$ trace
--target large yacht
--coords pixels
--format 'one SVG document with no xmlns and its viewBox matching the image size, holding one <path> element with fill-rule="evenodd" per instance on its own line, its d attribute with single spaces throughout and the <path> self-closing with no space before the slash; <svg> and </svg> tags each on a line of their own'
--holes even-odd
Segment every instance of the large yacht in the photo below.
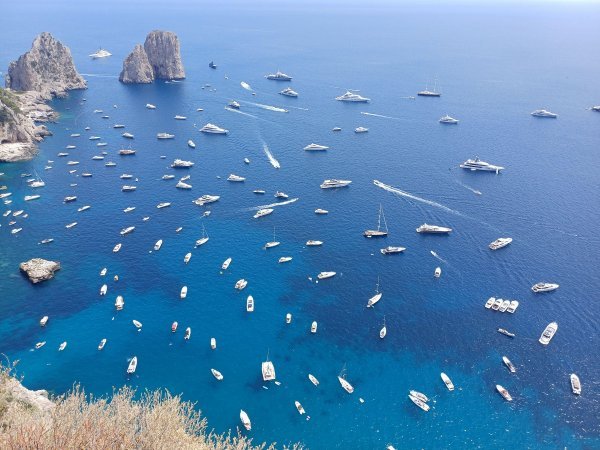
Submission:
<svg viewBox="0 0 600 450">
<path fill-rule="evenodd" d="M 318 279 L 321 280 L 325 279 L 330 278 L 336 275 L 336 272 L 320 272 L 317 276 Z"/>
<path fill-rule="evenodd" d="M 513 239 L 509 237 L 507 238 L 499 238 L 488 245 L 491 250 L 496 250 L 505 247 L 511 243 Z"/>
<path fill-rule="evenodd" d="M 441 93 L 437 91 L 437 82 L 436 80 L 433 90 L 430 91 L 426 85 L 426 89 L 417 93 L 418 96 L 433 97 L 440 97 Z"/>
<path fill-rule="evenodd" d="M 548 324 L 539 339 L 539 342 L 544 345 L 548 345 L 549 343 L 552 339 L 558 328 L 558 326 L 556 322 L 551 322 L 553 323 Z"/>
<path fill-rule="evenodd" d="M 235 182 L 241 182 L 245 181 L 245 178 L 234 174 L 230 174 L 227 179 L 228 181 Z"/>
<path fill-rule="evenodd" d="M 384 237 L 388 235 L 387 225 L 383 211 L 382 205 L 380 205 L 379 212 L 378 221 L 378 225 L 376 230 L 365 230 L 363 233 L 364 236 L 369 238 L 376 237 Z M 383 219 L 385 230 L 381 230 L 381 220 L 383 216 Z"/>
<path fill-rule="evenodd" d="M 531 115 L 535 117 L 552 118 L 556 118 L 559 116 L 558 115 L 547 110 L 543 109 L 539 109 L 532 112 Z"/>
<path fill-rule="evenodd" d="M 541 283 L 537 283 L 532 286 L 531 290 L 536 293 L 540 293 L 553 291 L 559 288 L 559 284 L 551 283 L 539 282 Z"/>
<path fill-rule="evenodd" d="M 206 204 L 215 202 L 219 200 L 221 196 L 211 195 L 206 194 L 193 201 L 196 205 L 201 206 L 202 206 Z"/>
<path fill-rule="evenodd" d="M 195 164 L 192 162 L 179 159 L 175 159 L 173 163 L 171 165 L 172 168 L 189 168 L 193 166 Z"/>
<path fill-rule="evenodd" d="M 370 102 L 370 99 L 359 95 L 349 91 L 346 92 L 346 93 L 342 95 L 335 98 L 336 100 L 346 102 L 356 102 L 365 103 Z"/>
<path fill-rule="evenodd" d="M 327 179 L 320 185 L 321 189 L 339 188 L 348 186 L 353 182 L 349 180 Z"/>
<path fill-rule="evenodd" d="M 313 143 L 312 143 L 303 148 L 306 151 L 324 151 L 330 148 L 327 146 L 322 145 Z"/>
<path fill-rule="evenodd" d="M 278 93 L 285 96 L 294 97 L 298 97 L 298 93 L 288 87 Z"/>
<path fill-rule="evenodd" d="M 473 159 L 467 159 L 466 161 L 459 165 L 459 167 L 465 169 L 473 171 L 489 171 L 498 173 L 505 168 L 501 166 L 492 165 L 486 162 L 482 161 L 477 157 Z"/>
<path fill-rule="evenodd" d="M 157 135 L 157 139 L 172 139 L 176 136 L 175 135 L 163 132 L 164 133 L 158 133 Z"/>
<path fill-rule="evenodd" d="M 94 53 L 88 56 L 94 59 L 103 58 L 107 57 L 112 56 L 112 54 L 106 50 L 101 48 Z"/>
<path fill-rule="evenodd" d="M 216 125 L 209 123 L 205 124 L 199 131 L 205 133 L 210 134 L 227 134 L 228 130 L 221 128 Z"/>
<path fill-rule="evenodd" d="M 415 230 L 419 233 L 440 234 L 446 234 L 451 232 L 452 230 L 451 228 L 434 225 L 431 225 L 424 223 Z"/>
<path fill-rule="evenodd" d="M 380 249 L 381 254 L 386 255 L 391 254 L 395 254 L 403 252 L 407 248 L 396 246 L 389 246 L 384 248 Z"/>
<path fill-rule="evenodd" d="M 275 74 L 269 74 L 264 77 L 268 79 L 270 80 L 283 81 L 291 81 L 292 77 L 278 70 Z"/>
<path fill-rule="evenodd" d="M 446 115 L 439 119 L 440 124 L 441 123 L 446 124 L 458 124 L 459 122 L 459 120 L 455 119 L 448 115 Z"/>
<path fill-rule="evenodd" d="M 264 208 L 266 209 L 261 209 L 256 212 L 253 217 L 253 218 L 257 219 L 271 214 L 273 213 L 274 209 L 270 208 Z"/>
</svg>

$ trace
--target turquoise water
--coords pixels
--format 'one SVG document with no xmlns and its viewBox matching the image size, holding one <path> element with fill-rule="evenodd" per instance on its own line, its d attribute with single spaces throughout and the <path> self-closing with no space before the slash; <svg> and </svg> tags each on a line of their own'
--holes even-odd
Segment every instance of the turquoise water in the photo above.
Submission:
<svg viewBox="0 0 600 450">
<path fill-rule="evenodd" d="M 287 6 L 278 4 L 202 6 L 173 1 L 167 10 L 155 4 L 84 6 L 7 5 L 5 17 L 11 19 L 37 11 L 25 25 L 1 28 L 0 68 L 27 50 L 35 34 L 46 29 L 68 45 L 90 88 L 52 103 L 62 115 L 34 161 L 0 166 L 14 203 L 0 209 L 24 209 L 30 217 L 16 219 L 24 231 L 11 236 L 8 218 L 0 217 L 1 351 L 18 365 L 28 387 L 64 392 L 77 382 L 95 396 L 111 393 L 113 386 L 164 387 L 196 403 L 217 432 L 239 426 L 239 408 L 246 410 L 254 423 L 250 434 L 256 441 L 303 442 L 311 448 L 425 448 L 470 447 L 589 448 L 599 446 L 598 303 L 600 242 L 594 228 L 598 218 L 600 115 L 587 109 L 599 101 L 598 5 L 462 6 Z M 181 83 L 125 86 L 116 81 L 123 57 L 155 27 L 178 33 L 188 79 Z M 19 262 L 37 256 L 61 261 L 62 269 L 52 281 L 33 287 L 17 270 Z M 457 164 L 475 155 L 508 168 L 500 175 L 463 172 Z M 299 200 L 260 220 L 252 220 L 253 208 L 273 202 L 276 189 Z M 482 306 L 491 295 L 520 300 L 515 315 L 493 313 Z M 380 203 L 385 210 L 390 236 L 381 240 L 364 240 L 362 230 L 375 227 Z M 262 78 L 278 68 L 295 77 L 289 85 L 301 95 L 294 100 L 277 94 L 285 85 Z M 31 191 L 20 174 L 36 171 L 47 181 L 38 201 L 22 201 Z M 263 389 L 259 366 L 269 352 L 282 385 Z M 452 226 L 452 236 L 420 236 L 413 230 L 423 222 Z M 432 400 L 432 410 L 425 414 L 406 398 L 409 388 L 425 392 Z M 332 100 L 350 87 L 373 100 L 370 104 L 344 104 Z M 175 190 L 173 181 L 160 180 L 164 173 L 191 174 L 192 191 Z M 437 76 L 443 97 L 408 99 Z M 318 186 L 326 177 L 354 180 L 349 189 L 323 191 Z M 536 341 L 546 325 L 556 319 L 560 329 L 545 349 Z M 433 203 L 407 199 L 373 186 L 376 179 Z M 529 286 L 541 280 L 561 283 L 558 292 L 533 295 Z M 208 121 L 231 130 L 228 136 L 204 136 L 196 130 Z M 121 172 L 138 177 L 136 193 L 121 193 Z M 344 366 L 356 393 L 346 395 L 335 378 Z M 568 375 L 576 371 L 584 384 L 581 398 L 571 395 Z M 221 195 L 220 201 L 204 209 L 191 202 L 204 193 Z M 486 244 L 501 236 L 512 236 L 513 245 L 491 253 Z M 373 310 L 364 308 L 379 278 L 383 299 Z M 537 120 L 528 113 L 543 107 L 559 113 L 558 120 Z M 301 149 L 312 141 L 332 147 L 326 154 L 309 154 Z M 400 244 L 408 249 L 403 255 L 382 257 L 380 247 Z M 337 270 L 337 277 L 317 284 L 308 279 L 323 270 Z M 189 171 L 167 168 L 175 157 L 196 162 Z M 86 57 L 101 45 L 115 56 L 95 62 Z M 140 360 L 135 377 L 127 378 L 124 371 L 133 354 Z M 442 126 L 436 121 L 446 113 L 462 120 L 457 127 Z M 506 404 L 493 388 L 499 382 L 516 400 Z M 458 388 L 448 393 L 438 375 L 444 370 Z M 124 123 L 136 140 L 125 140 L 112 124 Z M 192 249 L 204 226 L 211 240 L 196 250 Z M 118 148 L 132 144 L 138 155 L 120 158 Z M 224 181 L 231 172 L 248 177 L 243 185 Z M 295 411 L 294 400 L 300 401 L 312 419 L 308 422 Z M 518 368 L 512 376 L 501 363 L 506 354 Z M 262 246 L 273 238 L 273 226 L 281 246 L 265 251 Z M 263 149 L 266 144 L 282 168 L 273 169 Z M 247 116 L 223 109 L 234 98 Z M 495 332 L 499 325 L 518 334 L 513 341 Z M 117 294 L 125 297 L 125 310 L 116 313 L 113 304 Z M 255 296 L 255 313 L 244 311 L 248 294 Z M 250 280 L 241 294 L 232 287 L 240 277 Z M 175 133 L 173 141 L 156 141 L 156 132 Z M 325 241 L 322 248 L 305 248 L 308 238 Z M 90 160 L 103 149 L 110 154 L 105 162 Z M 213 380 L 211 366 L 224 373 L 224 382 Z M 256 104 L 288 108 L 288 114 L 262 108 Z M 385 317 L 388 333 L 383 341 L 377 336 Z M 90 134 L 101 136 L 107 147 L 97 148 Z M 136 232 L 121 238 L 120 229 L 136 225 Z M 316 389 L 306 378 L 312 372 L 322 384 Z M 43 314 L 51 317 L 45 330 L 37 324 Z M 110 286 L 106 298 L 97 294 L 104 281 Z M 234 260 L 223 275 L 220 266 L 228 256 Z M 320 323 L 317 335 L 308 333 L 313 319 Z M 157 239 L 165 240 L 160 252 L 150 252 Z M 256 97 L 239 85 L 242 80 L 254 87 Z M 77 203 L 62 204 L 66 195 L 78 195 Z M 190 288 L 185 301 L 178 299 L 183 284 Z M 191 341 L 182 340 L 186 326 L 193 328 Z M 370 133 L 355 135 L 352 129 L 366 125 Z M 109 340 L 102 353 L 95 349 L 102 337 Z M 49 236 L 56 241 L 45 247 L 36 243 Z M 326 217 L 313 214 L 316 207 L 331 211 Z M 289 264 L 276 263 L 284 254 L 294 257 Z M 134 318 L 144 324 L 140 333 L 130 324 Z M 432 278 L 436 265 L 444 270 L 441 279 Z M 47 346 L 34 352 L 31 347 L 44 339 Z M 187 267 L 182 258 L 191 250 L 194 256 Z M 66 339 L 69 347 L 59 354 L 56 347 Z M 118 255 L 111 252 L 117 241 L 124 244 Z M 217 351 L 210 350 L 210 337 L 217 337 Z M 172 321 L 179 321 L 179 332 L 169 332 Z M 257 187 L 268 191 L 264 197 L 251 193 Z M 101 109 L 111 117 L 105 121 L 94 110 Z M 285 325 L 285 313 L 293 313 L 293 323 Z M 189 116 L 187 121 L 173 121 L 175 114 Z M 220 67 L 213 71 L 206 66 L 213 59 Z M 107 160 L 115 160 L 117 168 L 103 167 Z M 163 200 L 173 205 L 157 211 Z M 90 170 L 93 178 L 76 176 Z M 98 275 L 107 266 L 107 280 Z M 93 208 L 76 213 L 85 203 Z"/>
</svg>

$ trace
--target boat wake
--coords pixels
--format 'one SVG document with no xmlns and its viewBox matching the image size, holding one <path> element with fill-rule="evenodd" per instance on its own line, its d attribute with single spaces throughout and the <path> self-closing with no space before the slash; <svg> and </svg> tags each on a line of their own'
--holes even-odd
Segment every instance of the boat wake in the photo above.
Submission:
<svg viewBox="0 0 600 450">
<path fill-rule="evenodd" d="M 395 120 L 403 120 L 403 119 L 395 117 L 378 114 L 375 113 L 361 112 L 361 114 L 371 116 L 382 118 L 390 119 Z"/>
<path fill-rule="evenodd" d="M 282 206 L 294 203 L 300 198 L 293 198 L 282 202 L 278 202 L 270 204 L 247 208 L 246 211 L 256 211 L 261 209 L 274 208 L 272 207 Z"/>
<path fill-rule="evenodd" d="M 263 150 L 269 161 L 274 168 L 278 169 L 281 167 L 279 162 L 278 161 L 272 154 L 268 146 L 264 141 L 263 144 Z"/>
<path fill-rule="evenodd" d="M 240 84 L 242 88 L 246 89 L 247 90 L 252 92 L 253 90 L 249 84 L 243 81 Z"/>
<path fill-rule="evenodd" d="M 286 113 L 290 111 L 283 108 L 278 107 L 269 105 L 266 105 L 258 103 L 249 102 L 245 102 L 263 109 L 270 110 L 270 111 Z"/>
<path fill-rule="evenodd" d="M 228 111 L 233 112 L 247 116 L 253 118 L 258 119 L 258 117 L 248 113 L 241 111 L 237 109 L 228 107 L 226 106 L 224 109 Z"/>
<path fill-rule="evenodd" d="M 431 250 L 430 252 L 432 256 L 433 256 L 440 261 L 446 264 L 447 264 L 447 261 L 440 257 L 435 251 Z"/>
<path fill-rule="evenodd" d="M 119 78 L 115 75 L 101 74 L 81 73 L 81 74 L 81 75 L 89 77 L 108 78 Z"/>
<path fill-rule="evenodd" d="M 472 192 L 477 195 L 482 195 L 482 192 L 471 187 L 457 180 L 455 180 L 459 185 Z"/>
</svg>

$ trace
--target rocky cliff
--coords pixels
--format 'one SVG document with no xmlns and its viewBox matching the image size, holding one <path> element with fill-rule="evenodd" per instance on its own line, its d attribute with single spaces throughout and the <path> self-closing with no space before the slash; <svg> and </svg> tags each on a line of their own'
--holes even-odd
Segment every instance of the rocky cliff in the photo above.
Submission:
<svg viewBox="0 0 600 450">
<path fill-rule="evenodd" d="M 166 31 L 159 31 L 155 30 L 147 35 L 143 48 L 138 44 L 130 55 L 125 60 L 123 64 L 123 69 L 119 78 L 123 83 L 149 83 L 157 79 L 181 79 L 185 78 L 185 73 L 181 59 L 179 39 L 174 33 Z"/>
<path fill-rule="evenodd" d="M 31 282 L 35 284 L 53 278 L 55 271 L 60 270 L 60 262 L 45 260 L 41 258 L 34 258 L 30 260 L 20 264 L 21 271 L 25 272 L 29 278 Z"/>
</svg>

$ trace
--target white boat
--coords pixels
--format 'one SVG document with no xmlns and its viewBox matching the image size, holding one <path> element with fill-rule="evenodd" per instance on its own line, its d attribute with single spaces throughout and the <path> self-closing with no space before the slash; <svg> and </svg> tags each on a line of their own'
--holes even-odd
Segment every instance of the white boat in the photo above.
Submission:
<svg viewBox="0 0 600 450">
<path fill-rule="evenodd" d="M 125 128 L 125 125 L 121 124 L 117 124 L 113 125 L 113 128 L 116 129 L 120 129 Z"/>
<path fill-rule="evenodd" d="M 98 346 L 98 350 L 101 351 L 105 347 L 107 340 L 106 338 L 103 338 L 100 342 Z"/>
<path fill-rule="evenodd" d="M 491 308 L 496 311 L 499 310 L 499 309 L 503 302 L 503 299 L 499 298 L 496 298 Z"/>
<path fill-rule="evenodd" d="M 210 342 L 210 346 L 212 350 L 215 350 L 217 347 L 217 343 L 215 338 L 213 337 L 211 337 Z"/>
<path fill-rule="evenodd" d="M 551 322 L 553 323 L 548 324 L 539 339 L 539 342 L 544 345 L 548 345 L 549 343 L 552 339 L 558 328 L 558 326 L 556 322 Z"/>
<path fill-rule="evenodd" d="M 498 328 L 497 331 L 502 334 L 512 338 L 516 337 L 515 336 L 515 334 L 510 332 L 507 330 L 502 328 Z"/>
<path fill-rule="evenodd" d="M 310 144 L 304 147 L 304 150 L 307 151 L 324 151 L 329 149 L 329 147 L 327 146 L 322 145 L 313 143 Z"/>
<path fill-rule="evenodd" d="M 342 131 L 342 128 L 340 127 L 334 127 L 332 130 L 332 131 L 337 132 Z"/>
<path fill-rule="evenodd" d="M 68 229 L 72 228 L 77 225 L 77 222 L 73 222 L 68 224 L 64 227 Z"/>
<path fill-rule="evenodd" d="M 172 324 L 171 328 L 171 332 L 174 333 L 175 333 L 178 327 L 178 322 L 176 321 L 175 320 Z"/>
<path fill-rule="evenodd" d="M 250 160 L 248 158 L 244 158 L 244 163 L 246 164 L 250 164 Z"/>
<path fill-rule="evenodd" d="M 184 340 L 189 340 L 191 337 L 191 328 L 189 327 L 187 327 L 184 334 Z"/>
<path fill-rule="evenodd" d="M 144 106 L 148 109 L 156 109 L 156 106 L 152 104 L 148 103 Z"/>
<path fill-rule="evenodd" d="M 284 263 L 292 261 L 292 257 L 286 256 L 279 258 L 278 263 Z"/>
<path fill-rule="evenodd" d="M 216 125 L 209 123 L 208 123 L 202 127 L 199 131 L 204 133 L 211 134 L 226 134 L 229 132 L 227 129 L 221 128 Z"/>
<path fill-rule="evenodd" d="M 227 106 L 231 108 L 238 109 L 240 109 L 240 105 L 237 101 L 233 100 L 229 102 Z"/>
<path fill-rule="evenodd" d="M 539 109 L 532 112 L 531 115 L 535 117 L 550 118 L 556 118 L 559 116 L 558 115 L 547 110 L 543 109 Z"/>
<path fill-rule="evenodd" d="M 325 215 L 328 214 L 329 211 L 324 209 L 319 208 L 315 210 L 315 214 L 321 215 Z"/>
<path fill-rule="evenodd" d="M 418 391 L 414 390 L 410 390 L 409 393 L 412 396 L 420 400 L 425 403 L 429 401 L 429 398 L 424 394 Z"/>
<path fill-rule="evenodd" d="M 176 136 L 175 135 L 164 132 L 162 132 L 157 134 L 157 139 L 162 140 L 168 139 L 172 139 Z"/>
<path fill-rule="evenodd" d="M 252 193 L 257 194 L 263 195 L 265 194 L 265 190 L 257 189 L 252 191 L 254 192 Z"/>
<path fill-rule="evenodd" d="M 159 240 L 155 243 L 154 247 L 154 251 L 159 251 L 162 246 L 163 242 L 163 240 Z"/>
<path fill-rule="evenodd" d="M 280 191 L 276 191 L 276 194 L 275 192 L 274 197 L 284 199 L 288 199 L 289 197 L 289 195 L 285 194 L 286 193 Z"/>
<path fill-rule="evenodd" d="M 413 396 L 414 395 L 409 394 L 409 398 L 413 403 L 426 412 L 429 411 L 430 407 L 429 405 L 418 398 Z"/>
<path fill-rule="evenodd" d="M 346 102 L 352 102 L 365 103 L 370 102 L 370 98 L 363 97 L 350 91 L 347 91 L 346 93 L 342 95 L 335 98 L 336 100 Z"/>
<path fill-rule="evenodd" d="M 293 97 L 298 97 L 298 93 L 290 88 L 288 87 L 279 92 L 279 94 L 286 96 Z"/>
<path fill-rule="evenodd" d="M 253 312 L 254 310 L 254 300 L 252 295 L 250 295 L 247 297 L 246 308 L 247 312 Z"/>
<path fill-rule="evenodd" d="M 290 324 L 292 321 L 292 315 L 291 313 L 287 313 L 285 319 L 286 324 Z"/>
<path fill-rule="evenodd" d="M 451 232 L 452 230 L 453 229 L 445 227 L 434 225 L 430 225 L 426 223 L 424 223 L 415 230 L 419 233 L 440 234 L 446 234 Z"/>
<path fill-rule="evenodd" d="M 430 91 L 426 85 L 426 89 L 417 93 L 418 96 L 431 97 L 440 97 L 441 95 L 442 94 L 437 91 L 437 81 L 436 79 L 433 90 Z"/>
<path fill-rule="evenodd" d="M 64 198 L 63 202 L 66 203 L 72 202 L 77 200 L 77 196 L 68 196 Z"/>
<path fill-rule="evenodd" d="M 127 227 L 121 230 L 120 233 L 122 235 L 126 235 L 132 233 L 135 229 L 134 225 L 129 227 Z"/>
<path fill-rule="evenodd" d="M 439 119 L 439 121 L 440 123 L 445 124 L 458 124 L 459 122 L 460 121 L 448 115 L 446 115 Z"/>
<path fill-rule="evenodd" d="M 209 237 L 207 234 L 204 226 L 203 225 L 203 230 L 202 237 L 196 241 L 195 246 L 196 247 L 198 247 L 204 244 L 209 241 Z"/>
<path fill-rule="evenodd" d="M 100 296 L 105 296 L 107 292 L 107 284 L 103 284 L 101 288 L 100 289 Z"/>
<path fill-rule="evenodd" d="M 78 212 L 82 212 L 90 209 L 92 207 L 89 205 L 85 205 L 77 209 Z"/>
<path fill-rule="evenodd" d="M 114 162 L 107 162 L 106 164 L 105 162 L 105 167 L 115 167 L 116 165 L 116 163 Z"/>
<path fill-rule="evenodd" d="M 406 250 L 406 248 L 397 246 L 390 246 L 380 249 L 381 254 L 386 255 L 391 254 L 395 254 L 400 253 Z"/>
<path fill-rule="evenodd" d="M 273 213 L 274 209 L 270 208 L 264 208 L 266 209 L 261 209 L 256 212 L 253 216 L 254 219 L 256 219 L 269 215 Z"/>
<path fill-rule="evenodd" d="M 218 201 L 221 197 L 216 195 L 210 195 L 206 194 L 193 201 L 193 203 L 199 206 L 201 206 Z"/>
<path fill-rule="evenodd" d="M 239 176 L 232 173 L 228 176 L 227 181 L 236 182 L 243 182 L 245 181 L 245 177 Z"/>
<path fill-rule="evenodd" d="M 175 159 L 171 165 L 172 168 L 189 168 L 194 166 L 194 163 L 191 161 L 187 161 L 179 159 Z"/>
<path fill-rule="evenodd" d="M 581 385 L 579 377 L 574 373 L 570 374 L 570 380 L 573 394 L 580 395 L 581 393 Z"/>
<path fill-rule="evenodd" d="M 449 391 L 453 391 L 455 389 L 454 385 L 450 379 L 446 374 L 442 372 L 440 375 L 447 388 Z"/>
<path fill-rule="evenodd" d="M 342 387 L 347 393 L 351 394 L 355 391 L 354 390 L 353 386 L 345 379 L 345 374 L 343 373 L 345 371 L 342 371 L 342 373 L 338 376 L 338 380 L 340 383 Z"/>
<path fill-rule="evenodd" d="M 533 292 L 537 293 L 550 292 L 555 290 L 559 288 L 559 284 L 551 283 L 540 282 L 533 285 L 531 289 Z"/>
<path fill-rule="evenodd" d="M 269 74 L 264 77 L 268 79 L 270 80 L 283 81 L 291 81 L 292 77 L 278 70 L 275 74 Z"/>
<path fill-rule="evenodd" d="M 67 342 L 65 341 L 61 343 L 58 349 L 59 351 L 63 351 L 66 347 L 67 346 Z"/>
<path fill-rule="evenodd" d="M 379 276 L 378 279 L 376 286 L 376 294 L 368 300 L 367 307 L 372 307 L 378 302 L 379 302 L 382 297 L 383 293 L 379 292 Z"/>
<path fill-rule="evenodd" d="M 41 341 L 43 342 L 39 342 L 35 344 L 35 349 L 39 349 L 45 345 L 46 343 L 46 341 Z"/>
<path fill-rule="evenodd" d="M 44 240 L 40 241 L 40 244 L 47 244 L 52 242 L 55 240 L 52 238 L 48 238 L 46 239 L 42 239 Z"/>
<path fill-rule="evenodd" d="M 105 157 L 101 155 L 94 155 L 92 158 L 92 160 L 104 160 Z"/>
<path fill-rule="evenodd" d="M 128 207 L 123 210 L 124 213 L 128 213 L 135 210 L 137 208 L 135 207 Z"/>
<path fill-rule="evenodd" d="M 232 261 L 232 258 L 230 257 L 228 257 L 223 263 L 221 267 L 222 270 L 227 270 Z"/>
<path fill-rule="evenodd" d="M 273 230 L 273 240 L 269 242 L 266 243 L 264 247 L 265 249 L 270 248 L 272 248 L 280 245 L 280 242 L 275 240 L 275 227 Z"/>
<path fill-rule="evenodd" d="M 316 333 L 318 329 L 318 325 L 317 321 L 313 321 L 311 325 L 311 327 L 310 332 L 314 334 Z"/>
<path fill-rule="evenodd" d="M 29 201 L 38 199 L 42 196 L 38 195 L 29 195 L 24 197 L 24 201 Z"/>
<path fill-rule="evenodd" d="M 441 276 L 442 270 L 441 272 L 441 267 L 437 266 L 434 272 L 434 276 L 435 278 L 439 278 Z"/>
<path fill-rule="evenodd" d="M 105 276 L 107 273 L 107 269 L 106 267 L 101 270 L 99 275 L 101 276 Z"/>
<path fill-rule="evenodd" d="M 242 290 L 246 287 L 248 283 L 247 280 L 243 279 L 241 279 L 237 281 L 234 287 L 238 290 Z"/>
<path fill-rule="evenodd" d="M 179 180 L 175 187 L 179 189 L 187 190 L 192 189 L 192 185 Z"/>
<path fill-rule="evenodd" d="M 48 316 L 43 316 L 41 320 L 40 321 L 40 326 L 42 327 L 46 326 L 47 322 L 48 322 L 49 318 Z"/>
<path fill-rule="evenodd" d="M 377 237 L 384 237 L 388 235 L 388 231 L 387 224 L 383 210 L 382 205 L 380 204 L 377 229 L 375 230 L 366 230 L 363 232 L 363 236 L 368 238 Z M 385 230 L 381 230 L 381 220 L 383 216 L 383 219 Z"/>
<path fill-rule="evenodd" d="M 192 254 L 193 253 L 189 252 L 184 256 L 184 263 L 187 264 L 188 264 L 192 256 Z"/>
<path fill-rule="evenodd" d="M 502 359 L 504 363 L 508 369 L 511 373 L 515 373 L 516 372 L 516 368 L 515 367 L 510 360 L 506 356 L 502 356 Z"/>
<path fill-rule="evenodd" d="M 185 299 L 187 295 L 188 290 L 187 286 L 183 286 L 181 289 L 180 293 L 180 297 L 181 299 Z"/>
<path fill-rule="evenodd" d="M 89 55 L 90 58 L 96 59 L 108 57 L 112 55 L 111 53 L 104 49 L 101 48 L 96 51 L 96 52 Z"/>
<path fill-rule="evenodd" d="M 192 149 L 196 148 L 196 144 L 191 140 L 188 140 L 187 143 L 188 147 L 192 148 Z"/>
<path fill-rule="evenodd" d="M 115 245 L 113 249 L 113 253 L 117 253 L 121 249 L 122 245 L 123 244 L 119 243 Z"/>
<path fill-rule="evenodd" d="M 314 375 L 310 374 L 308 374 L 308 377 L 311 382 L 313 385 L 317 386 L 319 385 L 319 381 L 318 380 Z"/>
<path fill-rule="evenodd" d="M 169 202 L 162 202 L 157 205 L 157 209 L 160 209 L 165 208 L 171 206 L 171 203 Z"/>
<path fill-rule="evenodd" d="M 132 320 L 133 325 L 138 329 L 138 330 L 142 328 L 142 323 L 134 319 L 135 320 Z"/>
<path fill-rule="evenodd" d="M 115 303 L 116 310 L 122 310 L 124 306 L 124 300 L 122 296 L 120 295 L 118 296 L 117 297 Z"/>
<path fill-rule="evenodd" d="M 370 130 L 368 128 L 364 127 L 360 126 L 362 127 L 359 127 L 355 128 L 354 132 L 358 134 L 362 133 L 366 133 Z"/>
<path fill-rule="evenodd" d="M 275 369 L 273 364 L 269 359 L 268 354 L 267 357 L 266 361 L 262 362 L 262 367 L 261 365 L 262 372 L 262 376 L 264 381 L 270 381 L 275 380 L 276 376 Z"/>
<path fill-rule="evenodd" d="M 300 415 L 306 414 L 304 409 L 300 403 L 299 401 L 294 401 L 295 405 Z"/>
<path fill-rule="evenodd" d="M 325 271 L 326 272 L 320 272 L 317 276 L 318 279 L 321 280 L 334 277 L 336 274 L 336 272 L 330 271 L 329 272 Z"/>
<path fill-rule="evenodd" d="M 308 246 L 321 246 L 323 245 L 323 241 L 315 240 L 308 240 L 305 245 Z"/>
<path fill-rule="evenodd" d="M 222 381 L 223 379 L 223 375 L 218 370 L 211 368 L 211 372 L 215 378 L 219 381 Z"/>
<path fill-rule="evenodd" d="M 507 312 L 511 313 L 511 314 L 515 312 L 519 305 L 519 302 L 515 300 L 511 301 L 507 309 Z"/>
<path fill-rule="evenodd" d="M 123 193 L 124 192 L 132 192 L 136 190 L 137 188 L 136 186 L 130 185 L 123 185 L 121 189 Z"/>
<path fill-rule="evenodd" d="M 509 237 L 505 238 L 499 238 L 489 244 L 489 248 L 492 250 L 497 250 L 501 248 L 505 247 L 511 243 L 512 243 L 513 239 Z"/>
<path fill-rule="evenodd" d="M 505 312 L 508 308 L 510 305 L 510 301 L 508 300 L 504 300 L 500 306 L 499 308 L 499 312 Z"/>
<path fill-rule="evenodd" d="M 252 427 L 251 428 L 251 423 L 250 419 L 248 415 L 244 410 L 240 410 L 240 419 L 242 423 L 247 431 L 250 431 Z"/>
<path fill-rule="evenodd" d="M 495 302 L 495 297 L 490 297 L 486 302 L 484 306 L 485 306 L 486 309 L 490 309 L 493 305 Z"/>
<path fill-rule="evenodd" d="M 511 396 L 507 390 L 502 386 L 498 384 L 496 386 L 496 390 L 501 394 L 504 399 L 508 401 L 512 401 L 513 400 Z"/>
<path fill-rule="evenodd" d="M 134 356 L 130 361 L 127 370 L 127 374 L 134 374 L 137 368 L 137 365 L 138 361 L 136 356 Z"/>
<path fill-rule="evenodd" d="M 481 161 L 477 156 L 473 159 L 467 159 L 466 161 L 459 165 L 459 167 L 467 170 L 474 171 L 483 171 L 499 173 L 505 167 L 490 164 L 484 161 Z"/>
<path fill-rule="evenodd" d="M 384 323 L 382 329 L 380 331 L 379 335 L 380 339 L 386 338 L 385 337 L 387 333 L 387 329 L 385 321 L 385 317 L 384 319 Z"/>
<path fill-rule="evenodd" d="M 132 133 L 126 132 L 122 134 L 122 137 L 129 139 L 134 139 L 134 135 Z M 126 155 L 135 154 L 135 151 L 132 152 L 134 153 L 121 153 L 120 151 L 120 154 Z"/>
<path fill-rule="evenodd" d="M 327 179 L 323 181 L 323 182 L 320 186 L 321 189 L 326 189 L 337 188 L 346 187 L 348 186 L 353 182 L 349 180 Z"/>
<path fill-rule="evenodd" d="M 178 120 L 185 120 L 188 118 L 185 116 L 177 115 L 173 117 L 175 118 L 173 119 Z"/>
<path fill-rule="evenodd" d="M 45 186 L 45 182 L 39 179 L 37 180 L 35 180 L 30 183 L 29 182 L 29 187 L 34 188 L 38 188 L 43 187 Z"/>
<path fill-rule="evenodd" d="M 92 173 L 86 172 L 85 172 L 80 175 L 83 177 L 92 177 Z"/>
</svg>

